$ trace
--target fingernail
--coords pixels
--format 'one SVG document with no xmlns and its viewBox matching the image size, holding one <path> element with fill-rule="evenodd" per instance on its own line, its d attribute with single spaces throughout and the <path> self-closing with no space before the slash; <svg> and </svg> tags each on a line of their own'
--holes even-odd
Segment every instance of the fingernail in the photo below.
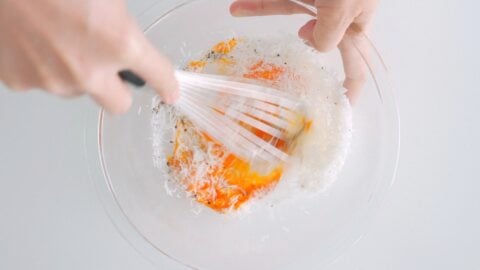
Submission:
<svg viewBox="0 0 480 270">
<path fill-rule="evenodd" d="M 131 95 L 127 95 L 129 96 L 125 98 L 121 106 L 118 107 L 116 112 L 114 113 L 118 114 L 122 114 L 128 112 L 131 107 L 133 103 L 133 99 Z"/>
<path fill-rule="evenodd" d="M 178 100 L 178 99 L 180 95 L 180 94 L 179 90 L 175 90 L 171 95 L 170 101 L 172 101 L 169 103 L 173 103 Z"/>
<path fill-rule="evenodd" d="M 236 17 L 243 17 L 254 16 L 254 13 L 251 11 L 246 9 L 240 8 L 238 8 L 233 11 L 232 10 L 232 15 Z"/>
<path fill-rule="evenodd" d="M 170 93 L 169 92 L 166 96 L 162 97 L 163 102 L 167 104 L 171 104 L 175 103 L 178 99 L 180 94 L 178 90 L 175 90 Z"/>
</svg>

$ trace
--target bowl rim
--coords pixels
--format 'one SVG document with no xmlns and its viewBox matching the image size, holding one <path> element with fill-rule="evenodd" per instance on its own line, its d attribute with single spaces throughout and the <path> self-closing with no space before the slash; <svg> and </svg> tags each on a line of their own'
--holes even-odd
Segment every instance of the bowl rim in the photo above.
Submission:
<svg viewBox="0 0 480 270">
<path fill-rule="evenodd" d="M 143 257 L 155 265 L 161 265 L 165 263 L 165 257 L 173 261 L 182 266 L 192 269 L 201 269 L 178 259 L 157 247 L 146 237 L 141 232 L 130 219 L 123 209 L 117 198 L 108 170 L 105 158 L 103 146 L 103 125 L 106 112 L 102 108 L 100 110 L 86 118 L 86 137 L 85 141 L 87 158 L 89 165 L 90 178 L 94 183 L 95 189 L 103 207 L 110 220 L 122 237 Z M 368 67 L 368 71 L 375 85 L 380 102 L 384 106 L 384 99 L 387 95 L 391 101 L 395 118 L 396 136 L 394 140 L 398 143 L 394 148 L 395 154 L 393 166 L 390 179 L 383 180 L 388 184 L 384 187 L 385 192 L 377 193 L 384 195 L 376 198 L 377 202 L 374 206 L 379 207 L 385 196 L 386 192 L 393 185 L 397 171 L 400 152 L 400 127 L 399 110 L 395 97 L 394 88 L 391 83 L 387 66 L 384 61 L 379 51 L 369 37 L 364 34 L 363 36 L 372 52 L 368 58 L 362 57 Z M 190 3 L 205 0 L 166 0 L 158 3 L 151 6 L 145 11 L 138 15 L 139 19 L 138 22 L 144 32 L 146 33 L 162 20 L 169 16 L 177 10 Z M 346 248 L 353 246 L 362 238 L 365 233 L 364 231 L 358 238 L 350 243 Z M 377 209 L 370 209 L 371 215 Z M 374 65 L 381 68 L 373 70 Z M 97 124 L 92 126 L 93 121 Z"/>
</svg>

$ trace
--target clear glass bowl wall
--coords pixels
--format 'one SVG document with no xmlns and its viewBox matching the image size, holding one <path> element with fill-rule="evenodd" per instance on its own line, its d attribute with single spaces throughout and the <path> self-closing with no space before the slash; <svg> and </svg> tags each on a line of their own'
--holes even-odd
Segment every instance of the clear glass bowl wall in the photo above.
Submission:
<svg viewBox="0 0 480 270">
<path fill-rule="evenodd" d="M 241 219 L 228 218 L 210 211 L 203 211 L 201 215 L 192 214 L 190 201 L 168 196 L 163 186 L 165 181 L 153 164 L 152 154 L 151 125 L 153 91 L 135 91 L 134 103 L 130 112 L 122 116 L 114 116 L 101 112 L 98 133 L 100 155 L 99 159 L 105 178 L 95 179 L 101 198 L 111 218 L 124 237 L 142 254 L 161 267 L 168 260 L 173 260 L 186 267 L 202 269 L 286 269 L 319 267 L 330 262 L 360 238 L 377 206 L 393 180 L 398 156 L 399 129 L 398 118 L 395 102 L 381 58 L 371 45 L 368 63 L 370 70 L 368 81 L 353 110 L 354 133 L 350 152 L 339 178 L 327 191 L 312 198 L 305 198 L 279 205 L 272 209 L 259 210 Z M 229 1 L 204 0 L 184 1 L 165 0 L 153 6 L 140 16 L 140 22 L 150 40 L 177 66 L 181 66 L 185 60 L 210 47 L 218 41 L 233 37 L 246 36 L 266 36 L 274 34 L 296 34 L 299 27 L 310 18 L 302 15 L 249 18 L 232 18 L 228 11 Z M 338 51 L 323 55 L 327 68 L 337 72 L 342 79 L 343 70 Z"/>
</svg>

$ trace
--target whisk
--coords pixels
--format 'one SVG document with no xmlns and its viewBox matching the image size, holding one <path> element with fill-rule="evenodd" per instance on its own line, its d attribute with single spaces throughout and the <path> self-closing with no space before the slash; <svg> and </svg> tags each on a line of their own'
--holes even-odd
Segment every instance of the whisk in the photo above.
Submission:
<svg viewBox="0 0 480 270">
<path fill-rule="evenodd" d="M 299 112 L 301 102 L 296 97 L 272 88 L 233 80 L 223 76 L 196 73 L 177 70 L 176 74 L 180 88 L 180 96 L 174 106 L 194 124 L 229 149 L 232 153 L 249 160 L 259 159 L 268 163 L 284 162 L 288 160 L 289 154 L 276 147 L 274 143 L 279 140 L 287 141 L 293 134 L 297 134 L 302 129 Z M 141 84 L 141 80 L 133 74 L 120 73 L 120 77 L 137 85 Z M 269 141 L 265 140 L 252 131 L 256 129 L 268 135 Z"/>
</svg>

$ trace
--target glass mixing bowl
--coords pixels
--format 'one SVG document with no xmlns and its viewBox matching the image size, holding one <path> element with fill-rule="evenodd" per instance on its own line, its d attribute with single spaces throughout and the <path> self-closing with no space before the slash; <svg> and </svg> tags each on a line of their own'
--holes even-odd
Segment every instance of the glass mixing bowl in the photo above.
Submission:
<svg viewBox="0 0 480 270">
<path fill-rule="evenodd" d="M 399 121 L 393 93 L 388 84 L 385 67 L 374 47 L 370 46 L 368 65 L 370 73 L 367 83 L 353 109 L 353 137 L 349 155 L 337 181 L 326 191 L 314 197 L 304 198 L 280 204 L 272 209 L 260 209 L 240 218 L 228 218 L 212 211 L 204 211 L 199 215 L 192 214 L 191 201 L 166 195 L 161 174 L 154 166 L 152 157 L 151 124 L 153 91 L 135 91 L 132 109 L 126 115 L 114 116 L 101 112 L 98 128 L 99 157 L 93 157 L 97 153 L 89 153 L 92 169 L 101 168 L 105 178 L 96 177 L 95 181 L 101 198 L 111 218 L 124 237 L 142 254 L 159 266 L 171 259 L 188 268 L 215 270 L 222 269 L 311 269 L 314 265 L 316 269 L 331 261 L 359 239 L 366 230 L 368 222 L 393 179 L 396 167 L 399 145 Z M 309 19 L 303 15 L 248 18 L 234 18 L 229 15 L 229 1 L 206 0 L 182 1 L 164 0 L 153 6 L 141 16 L 140 22 L 150 40 L 178 67 L 188 56 L 204 50 L 220 40 L 241 36 L 274 34 L 279 32 L 296 35 L 299 28 Z M 342 76 L 342 65 L 338 51 L 326 54 L 327 67 Z"/>
</svg>

